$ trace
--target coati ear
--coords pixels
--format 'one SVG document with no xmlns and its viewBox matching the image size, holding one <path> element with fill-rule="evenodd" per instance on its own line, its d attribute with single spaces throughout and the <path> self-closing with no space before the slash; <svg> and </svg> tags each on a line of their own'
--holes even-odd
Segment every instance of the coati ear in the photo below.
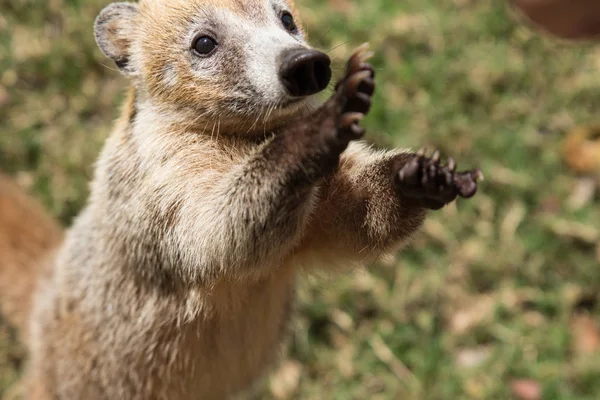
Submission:
<svg viewBox="0 0 600 400">
<path fill-rule="evenodd" d="M 112 59 L 120 70 L 126 74 L 134 74 L 136 69 L 132 62 L 131 55 L 131 48 L 133 35 L 135 27 L 135 19 L 138 14 L 138 8 L 137 4 L 124 2 L 119 2 L 110 4 L 104 8 L 96 18 L 94 26 L 94 32 L 96 41 L 99 47 L 104 54 Z"/>
</svg>

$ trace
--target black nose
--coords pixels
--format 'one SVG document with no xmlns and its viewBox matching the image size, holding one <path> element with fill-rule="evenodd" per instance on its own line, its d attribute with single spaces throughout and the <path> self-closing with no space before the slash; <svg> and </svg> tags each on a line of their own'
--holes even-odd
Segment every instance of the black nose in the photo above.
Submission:
<svg viewBox="0 0 600 400">
<path fill-rule="evenodd" d="M 283 53 L 281 57 L 280 77 L 283 83 L 290 95 L 297 97 L 312 95 L 321 91 L 327 87 L 331 78 L 330 58 L 326 54 L 316 50 L 300 48 L 288 50 Z"/>
</svg>

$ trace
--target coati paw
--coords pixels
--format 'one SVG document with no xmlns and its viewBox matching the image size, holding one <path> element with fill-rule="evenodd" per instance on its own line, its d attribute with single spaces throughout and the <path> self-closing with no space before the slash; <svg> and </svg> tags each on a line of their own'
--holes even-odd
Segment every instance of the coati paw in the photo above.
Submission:
<svg viewBox="0 0 600 400">
<path fill-rule="evenodd" d="M 430 158 L 422 150 L 414 154 L 408 155 L 408 161 L 405 157 L 400 166 L 394 170 L 397 189 L 404 198 L 413 204 L 429 209 L 436 210 L 455 200 L 457 196 L 468 198 L 474 196 L 477 190 L 477 183 L 483 179 L 483 173 L 478 169 L 462 172 L 456 172 L 456 162 L 450 157 L 446 165 L 440 164 L 440 152 L 436 150 Z"/>
<path fill-rule="evenodd" d="M 352 55 L 347 63 L 345 75 L 336 85 L 335 92 L 311 118 L 299 121 L 298 126 L 309 134 L 305 136 L 308 141 L 305 147 L 310 159 L 318 168 L 314 170 L 322 175 L 333 171 L 338 165 L 340 156 L 347 147 L 350 142 L 363 136 L 364 130 L 359 124 L 371 107 L 371 98 L 375 88 L 373 67 L 365 61 L 372 56 L 372 52 L 367 52 L 367 45 L 363 45 Z M 299 136 L 295 134 L 290 136 L 295 139 Z"/>
<path fill-rule="evenodd" d="M 336 106 L 338 116 L 337 121 L 336 139 L 346 145 L 352 140 L 358 139 L 364 135 L 364 129 L 358 124 L 369 111 L 371 106 L 371 98 L 375 89 L 375 84 L 374 79 L 375 73 L 372 65 L 366 62 L 374 54 L 368 50 L 368 45 L 364 44 L 356 50 L 347 63 L 344 77 L 336 84 L 333 100 Z"/>
</svg>

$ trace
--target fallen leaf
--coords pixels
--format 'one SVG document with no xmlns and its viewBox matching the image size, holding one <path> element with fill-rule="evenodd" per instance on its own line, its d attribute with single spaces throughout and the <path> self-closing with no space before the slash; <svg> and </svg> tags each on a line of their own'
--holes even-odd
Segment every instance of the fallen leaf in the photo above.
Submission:
<svg viewBox="0 0 600 400">
<path fill-rule="evenodd" d="M 348 379 L 352 377 L 355 372 L 354 359 L 356 353 L 356 349 L 354 345 L 350 343 L 337 352 L 336 361 L 337 366 L 339 370 L 343 377 Z"/>
<path fill-rule="evenodd" d="M 537 382 L 533 380 L 527 379 L 521 379 L 517 380 L 513 380 L 511 383 L 511 390 L 514 396 L 521 400 L 540 400 L 542 392 L 541 385 Z"/>
<path fill-rule="evenodd" d="M 528 311 L 523 313 L 523 318 L 524 322 L 530 326 L 535 327 L 539 327 L 544 324 L 545 320 L 545 318 L 543 314 L 537 311 Z"/>
<path fill-rule="evenodd" d="M 484 398 L 484 395 L 486 388 L 485 382 L 481 382 L 481 380 L 476 378 L 471 378 L 466 381 L 464 385 L 464 389 L 468 398 L 476 399 L 480 399 Z"/>
<path fill-rule="evenodd" d="M 562 237 L 579 240 L 585 243 L 596 244 L 600 238 L 600 230 L 594 226 L 568 220 L 556 218 L 546 220 L 550 230 L 555 234 Z"/>
<path fill-rule="evenodd" d="M 579 173 L 586 174 L 600 172 L 600 126 L 580 126 L 572 130 L 567 134 L 563 144 L 563 158 L 568 167 Z"/>
<path fill-rule="evenodd" d="M 493 317 L 493 313 L 496 302 L 491 296 L 481 296 L 475 300 L 466 308 L 455 312 L 451 320 L 451 329 L 456 334 L 463 334 L 465 333 L 474 327 L 487 321 Z"/>
<path fill-rule="evenodd" d="M 467 348 L 459 350 L 459 351 L 456 357 L 456 363 L 459 367 L 466 368 L 473 368 L 478 366 L 488 360 L 492 353 L 491 348 L 487 347 L 479 347 L 475 348 Z"/>
<path fill-rule="evenodd" d="M 582 208 L 589 204 L 593 199 L 595 195 L 598 184 L 596 179 L 589 177 L 583 177 L 577 180 L 574 188 L 568 200 L 568 205 L 571 210 L 577 210 Z"/>
<path fill-rule="evenodd" d="M 331 313 L 331 319 L 334 323 L 342 332 L 346 333 L 350 333 L 354 326 L 354 322 L 351 316 L 339 309 L 333 309 Z"/>
<path fill-rule="evenodd" d="M 539 211 L 543 213 L 552 214 L 556 214 L 561 211 L 561 198 L 558 196 L 554 196 L 550 195 L 552 196 L 547 196 L 542 199 L 539 207 Z"/>
<path fill-rule="evenodd" d="M 388 366 L 391 371 L 399 380 L 404 382 L 408 381 L 414 384 L 420 385 L 420 383 L 416 377 L 393 353 L 380 336 L 376 335 L 370 340 L 370 344 L 376 357 L 382 362 Z"/>
<path fill-rule="evenodd" d="M 286 399 L 291 397 L 296 391 L 298 387 L 302 373 L 302 364 L 293 360 L 289 360 L 284 362 L 278 370 L 272 375 L 270 385 L 270 391 L 274 398 L 279 399 Z"/>
<path fill-rule="evenodd" d="M 598 325 L 594 319 L 588 314 L 581 313 L 573 316 L 570 325 L 572 340 L 573 351 L 579 355 L 588 355 L 597 351 L 600 346 L 600 333 Z"/>
</svg>

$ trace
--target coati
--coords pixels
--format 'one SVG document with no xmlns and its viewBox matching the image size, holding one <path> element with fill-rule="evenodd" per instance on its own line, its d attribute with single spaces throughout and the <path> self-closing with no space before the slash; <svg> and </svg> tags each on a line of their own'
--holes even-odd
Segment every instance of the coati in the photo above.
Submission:
<svg viewBox="0 0 600 400">
<path fill-rule="evenodd" d="M 370 107 L 375 75 L 364 46 L 348 60 L 344 76 L 337 83 L 330 98 L 319 105 L 314 102 L 315 95 L 327 88 L 331 78 L 330 58 L 310 47 L 291 0 L 142 0 L 138 3 L 113 3 L 101 11 L 94 26 L 99 47 L 131 81 L 131 87 L 123 111 L 98 160 L 88 203 L 64 237 L 50 222 L 39 223 L 37 233 L 0 219 L 0 248 L 7 250 L 0 259 L 0 280 L 23 290 L 2 292 L 2 305 L 23 331 L 31 353 L 24 382 L 28 399 L 223 399 L 244 391 L 260 378 L 278 355 L 289 321 L 297 273 L 314 267 L 333 268 L 367 263 L 385 251 L 393 251 L 420 227 L 428 209 L 438 209 L 457 198 L 474 196 L 481 173 L 477 170 L 457 173 L 454 160 L 442 165 L 438 151 L 431 156 L 404 150 L 377 151 L 358 141 L 365 132 L 359 123 Z M 0 185 L 0 198 L 4 210 L 30 207 Z M 36 237 L 49 238 L 26 257 L 27 268 L 9 254 L 23 252 Z M 19 232 L 12 241 L 7 229 Z"/>
</svg>

